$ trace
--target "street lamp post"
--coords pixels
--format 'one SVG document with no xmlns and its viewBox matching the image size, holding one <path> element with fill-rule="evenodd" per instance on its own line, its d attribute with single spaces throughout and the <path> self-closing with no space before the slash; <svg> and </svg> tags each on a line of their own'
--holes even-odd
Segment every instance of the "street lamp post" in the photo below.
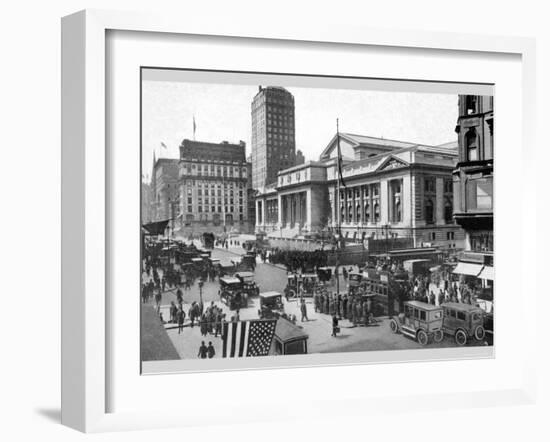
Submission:
<svg viewBox="0 0 550 442">
<path fill-rule="evenodd" d="M 385 237 L 385 248 L 386 256 L 388 255 L 389 251 L 389 246 L 388 237 L 389 231 L 391 227 L 390 224 L 386 224 L 380 227 L 384 233 Z"/>
<path fill-rule="evenodd" d="M 200 301 L 201 305 L 205 305 L 203 303 L 202 293 L 202 289 L 204 284 L 204 281 L 200 278 L 198 283 L 199 289 L 199 293 Z"/>
</svg>

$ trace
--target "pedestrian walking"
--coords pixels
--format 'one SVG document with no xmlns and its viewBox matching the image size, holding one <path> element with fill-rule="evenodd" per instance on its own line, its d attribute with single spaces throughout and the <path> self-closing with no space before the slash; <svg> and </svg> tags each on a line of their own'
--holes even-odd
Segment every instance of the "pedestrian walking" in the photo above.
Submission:
<svg viewBox="0 0 550 442">
<path fill-rule="evenodd" d="M 302 299 L 300 308 L 301 314 L 301 322 L 304 322 L 304 318 L 306 322 L 309 321 L 307 314 L 307 307 L 304 299 Z"/>
<path fill-rule="evenodd" d="M 201 334 L 202 336 L 206 336 L 208 331 L 207 324 L 207 318 L 205 314 L 203 314 L 200 318 L 200 322 L 199 322 Z"/>
<path fill-rule="evenodd" d="M 339 327 L 338 326 L 338 317 L 335 315 L 333 315 L 332 318 L 332 337 L 336 337 L 338 332 L 340 331 Z"/>
<path fill-rule="evenodd" d="M 218 335 L 218 333 L 221 337 L 222 331 L 222 326 L 223 314 L 221 309 L 218 309 L 217 312 L 215 321 L 215 337 L 219 336 Z"/>
<path fill-rule="evenodd" d="M 171 301 L 170 310 L 170 323 L 176 323 L 177 319 L 176 317 L 178 310 L 178 309 L 175 304 L 174 301 Z"/>
<path fill-rule="evenodd" d="M 208 354 L 208 349 L 204 341 L 202 341 L 197 357 L 201 358 L 202 359 L 206 359 Z"/>
<path fill-rule="evenodd" d="M 213 346 L 211 340 L 207 348 L 207 355 L 209 359 L 213 358 L 215 354 L 215 350 Z"/>
<path fill-rule="evenodd" d="M 157 314 L 161 313 L 160 312 L 160 306 L 162 298 L 162 293 L 161 295 L 160 290 L 158 290 L 155 294 L 155 302 Z"/>
<path fill-rule="evenodd" d="M 185 312 L 180 307 L 177 312 L 178 332 L 178 334 L 181 334 L 183 332 L 183 328 L 185 317 Z"/>
</svg>

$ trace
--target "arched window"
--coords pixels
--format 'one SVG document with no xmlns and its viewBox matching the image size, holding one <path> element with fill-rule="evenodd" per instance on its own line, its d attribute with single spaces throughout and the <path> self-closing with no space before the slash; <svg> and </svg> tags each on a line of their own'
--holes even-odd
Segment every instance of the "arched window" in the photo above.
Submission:
<svg viewBox="0 0 550 442">
<path fill-rule="evenodd" d="M 425 219 L 426 223 L 430 224 L 434 223 L 434 209 L 433 202 L 430 198 L 425 201 Z"/>
<path fill-rule="evenodd" d="M 352 222 L 353 218 L 353 208 L 350 204 L 348 207 L 348 220 L 346 221 L 351 222 Z"/>
<path fill-rule="evenodd" d="M 465 136 L 465 142 L 467 157 L 467 161 L 475 161 L 479 160 L 478 147 L 477 133 L 474 128 L 470 128 Z"/>
<path fill-rule="evenodd" d="M 359 203 L 356 207 L 356 221 L 359 222 L 361 221 L 361 207 Z"/>
<path fill-rule="evenodd" d="M 367 202 L 367 204 L 365 204 L 364 217 L 365 222 L 370 222 L 370 206 Z"/>
</svg>

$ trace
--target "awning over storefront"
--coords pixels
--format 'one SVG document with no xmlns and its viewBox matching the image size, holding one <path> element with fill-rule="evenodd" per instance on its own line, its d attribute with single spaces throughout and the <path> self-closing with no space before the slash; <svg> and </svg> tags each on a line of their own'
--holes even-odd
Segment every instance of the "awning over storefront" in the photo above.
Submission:
<svg viewBox="0 0 550 442">
<path fill-rule="evenodd" d="M 146 224 L 142 226 L 150 235 L 163 235 L 170 220 L 166 220 L 164 221 L 154 222 Z"/>
<path fill-rule="evenodd" d="M 484 266 L 481 272 L 478 277 L 481 279 L 489 280 L 494 281 L 494 267 L 490 266 Z"/>
<path fill-rule="evenodd" d="M 478 276 L 482 270 L 483 266 L 480 264 L 469 263 L 463 262 L 459 262 L 455 269 L 453 271 L 454 274 L 460 274 L 474 276 Z"/>
</svg>

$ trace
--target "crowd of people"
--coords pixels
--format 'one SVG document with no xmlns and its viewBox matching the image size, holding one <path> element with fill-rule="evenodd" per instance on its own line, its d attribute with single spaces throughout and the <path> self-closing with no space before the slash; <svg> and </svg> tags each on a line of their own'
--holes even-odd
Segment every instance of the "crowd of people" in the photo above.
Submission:
<svg viewBox="0 0 550 442">
<path fill-rule="evenodd" d="M 326 252 L 322 250 L 309 251 L 291 250 L 283 250 L 276 248 L 270 250 L 269 255 L 265 254 L 267 259 L 271 264 L 283 264 L 289 272 L 296 272 L 300 271 L 303 273 L 310 271 L 316 271 L 319 267 L 323 267 L 327 265 L 328 257 Z"/>
</svg>

